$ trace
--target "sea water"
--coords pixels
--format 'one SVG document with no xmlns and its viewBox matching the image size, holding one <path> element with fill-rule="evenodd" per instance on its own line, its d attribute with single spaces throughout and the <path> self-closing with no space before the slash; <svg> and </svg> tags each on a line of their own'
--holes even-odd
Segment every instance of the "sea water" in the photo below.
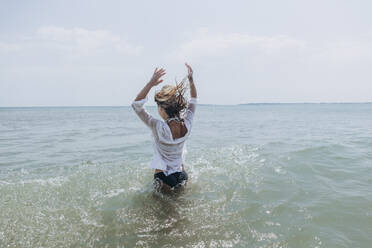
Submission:
<svg viewBox="0 0 372 248">
<path fill-rule="evenodd" d="M 172 194 L 162 194 L 154 191 L 152 184 L 153 172 L 148 166 L 152 156 L 152 139 L 150 131 L 138 118 L 130 107 L 53 107 L 31 108 L 0 108 L 0 247 L 291 247 L 295 248 L 312 247 L 372 247 L 372 104 L 250 104 L 230 106 L 198 105 L 192 131 L 188 141 L 185 168 L 189 176 L 189 182 L 183 191 Z M 158 117 L 155 107 L 148 107 L 149 112 Z"/>
</svg>

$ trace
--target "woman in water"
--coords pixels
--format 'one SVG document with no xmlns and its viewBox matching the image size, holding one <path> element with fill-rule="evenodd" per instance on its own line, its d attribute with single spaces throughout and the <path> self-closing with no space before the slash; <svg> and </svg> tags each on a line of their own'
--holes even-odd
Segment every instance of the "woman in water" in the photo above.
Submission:
<svg viewBox="0 0 372 248">
<path fill-rule="evenodd" d="M 132 104 L 133 108 L 141 120 L 151 129 L 154 139 L 154 155 L 149 167 L 155 169 L 154 176 L 155 181 L 160 189 L 175 189 L 187 183 L 188 176 L 184 168 L 185 151 L 184 146 L 186 141 L 190 134 L 194 114 L 196 105 L 197 94 L 193 79 L 193 72 L 191 67 L 186 63 L 188 71 L 188 77 L 190 85 L 190 100 L 187 104 L 184 94 L 186 89 L 184 80 L 175 86 L 169 85 L 164 85 L 160 91 L 155 93 L 154 99 L 157 104 L 159 114 L 163 120 L 156 119 L 147 112 L 144 105 L 147 100 L 147 95 L 151 88 L 159 84 L 163 81 L 161 77 L 165 75 L 165 70 L 156 68 L 151 79 L 139 93 Z"/>
</svg>

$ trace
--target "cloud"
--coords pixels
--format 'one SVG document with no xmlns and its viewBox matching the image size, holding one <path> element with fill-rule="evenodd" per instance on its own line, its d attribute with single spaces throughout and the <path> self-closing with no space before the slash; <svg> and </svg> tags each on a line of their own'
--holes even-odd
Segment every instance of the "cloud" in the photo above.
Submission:
<svg viewBox="0 0 372 248">
<path fill-rule="evenodd" d="M 174 51 L 170 53 L 169 58 L 177 60 L 204 60 L 221 58 L 225 60 L 238 56 L 242 60 L 254 62 L 262 62 L 272 60 L 276 61 L 281 60 L 286 61 L 289 59 L 299 60 L 298 59 L 316 62 L 338 63 L 361 59 L 372 59 L 372 44 L 368 41 L 359 40 L 311 41 L 300 39 L 286 35 L 281 35 L 263 36 L 240 33 L 212 33 L 204 28 L 199 30 L 191 36 L 195 37 L 179 45 Z"/>
<path fill-rule="evenodd" d="M 0 42 L 0 53 L 8 53 L 16 51 L 19 51 L 21 48 L 21 46 L 17 44 L 8 43 Z"/>
<path fill-rule="evenodd" d="M 224 33 L 214 34 L 205 29 L 201 29 L 193 36 L 194 38 L 180 45 L 171 55 L 170 57 L 184 59 L 184 58 L 197 59 L 205 57 L 224 57 L 232 53 L 243 53 L 255 56 L 275 56 L 284 52 L 300 52 L 307 48 L 307 42 L 284 35 L 268 36 L 261 36 L 238 33 Z"/>
<path fill-rule="evenodd" d="M 35 32 L 28 36 L 16 37 L 14 42 L 10 43 L 0 42 L 0 52 L 7 52 L 8 53 L 21 51 L 26 54 L 36 52 L 40 55 L 51 54 L 64 57 L 90 57 L 98 55 L 112 55 L 117 54 L 121 55 L 134 56 L 138 55 L 142 52 L 143 47 L 139 45 L 134 45 L 117 35 L 107 30 L 90 30 L 78 27 L 69 29 L 63 27 L 47 26 L 38 28 Z"/>
<path fill-rule="evenodd" d="M 51 26 L 47 27 L 41 27 L 28 34 L 8 35 L 3 33 L 0 42 L 0 93 L 0 105 L 71 105 L 120 104 L 125 99 L 130 99 L 124 94 L 135 94 L 130 90 L 136 90 L 135 85 L 131 88 L 130 83 L 143 74 L 142 67 L 138 64 L 142 62 L 142 46 L 126 40 L 123 36 L 107 30 L 56 27 Z"/>
<path fill-rule="evenodd" d="M 118 35 L 116 35 L 106 30 L 89 30 L 81 28 L 73 28 L 69 29 L 61 27 L 48 26 L 50 27 L 42 27 L 38 29 L 34 38 L 45 44 L 49 44 L 56 49 L 60 49 L 72 52 L 76 52 L 80 55 L 85 55 L 94 54 L 107 51 L 113 51 L 129 55 L 138 55 L 142 51 L 142 47 L 133 45 L 123 39 Z"/>
<path fill-rule="evenodd" d="M 153 61 L 158 61 L 166 66 L 169 72 L 184 76 L 185 70 L 183 62 L 188 61 L 193 67 L 202 103 L 231 104 L 249 102 L 292 102 L 315 101 L 370 101 L 371 84 L 372 46 L 368 39 L 331 40 L 308 40 L 286 35 L 254 35 L 246 33 L 215 33 L 203 28 L 189 35 L 189 39 L 180 43 L 164 46 L 176 48 L 163 53 L 143 53 L 143 47 L 128 41 L 120 35 L 107 30 L 90 30 L 82 28 L 49 27 L 41 27 L 30 35 L 21 37 L 10 37 L 14 42 L 7 40 L 0 41 L 0 68 L 1 92 L 8 92 L 11 88 L 13 93 L 2 95 L 3 105 L 23 103 L 18 91 L 23 90 L 25 98 L 24 104 L 59 105 L 63 103 L 73 105 L 119 103 L 125 99 L 131 99 L 147 78 L 153 69 Z M 29 92 L 36 92 L 46 98 L 27 96 Z M 92 91 L 97 92 L 89 100 L 83 101 Z M 76 102 L 72 102 L 68 94 L 76 95 Z M 148 43 L 147 51 L 152 51 L 151 43 Z M 65 92 L 65 97 L 59 96 L 59 92 Z M 167 74 L 168 78 L 172 78 L 172 74 Z M 117 97 L 111 99 L 110 95 Z"/>
</svg>

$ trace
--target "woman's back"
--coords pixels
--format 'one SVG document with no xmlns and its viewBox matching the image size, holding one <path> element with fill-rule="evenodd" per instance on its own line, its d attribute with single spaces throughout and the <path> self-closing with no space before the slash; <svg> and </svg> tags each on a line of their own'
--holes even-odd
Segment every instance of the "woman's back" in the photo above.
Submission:
<svg viewBox="0 0 372 248">
<path fill-rule="evenodd" d="M 172 121 L 168 123 L 168 125 L 171 131 L 173 139 L 177 139 L 185 136 L 187 132 L 187 129 L 184 122 L 182 121 L 178 122 L 176 121 Z"/>
</svg>

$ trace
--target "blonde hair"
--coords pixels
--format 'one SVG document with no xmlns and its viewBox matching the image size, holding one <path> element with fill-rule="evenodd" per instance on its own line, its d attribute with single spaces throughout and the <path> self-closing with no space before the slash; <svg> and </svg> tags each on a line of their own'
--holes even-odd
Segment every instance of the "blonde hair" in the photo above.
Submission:
<svg viewBox="0 0 372 248">
<path fill-rule="evenodd" d="M 177 85 L 177 81 L 175 86 L 171 85 L 167 85 L 163 86 L 161 90 L 155 93 L 154 99 L 158 106 L 162 107 L 170 119 L 171 118 L 176 117 L 180 118 L 180 114 L 185 110 L 187 106 L 187 102 L 185 98 L 186 86 L 185 82 L 186 78 L 185 78 L 178 84 Z"/>
</svg>

